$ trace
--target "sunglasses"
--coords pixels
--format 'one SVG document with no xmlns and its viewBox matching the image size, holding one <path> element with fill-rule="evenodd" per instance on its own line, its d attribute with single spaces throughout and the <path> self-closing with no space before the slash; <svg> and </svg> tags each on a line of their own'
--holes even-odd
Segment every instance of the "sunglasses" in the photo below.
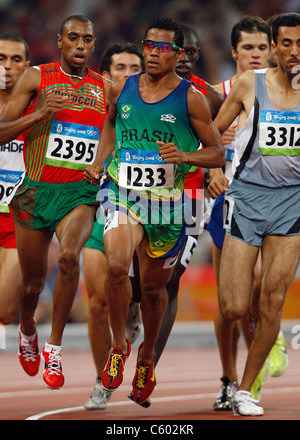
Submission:
<svg viewBox="0 0 300 440">
<path fill-rule="evenodd" d="M 142 40 L 142 45 L 145 49 L 149 50 L 153 50 L 155 46 L 161 52 L 166 52 L 177 51 L 181 49 L 178 45 L 169 42 L 161 41 L 155 41 L 147 39 L 143 39 L 145 40 Z"/>
</svg>

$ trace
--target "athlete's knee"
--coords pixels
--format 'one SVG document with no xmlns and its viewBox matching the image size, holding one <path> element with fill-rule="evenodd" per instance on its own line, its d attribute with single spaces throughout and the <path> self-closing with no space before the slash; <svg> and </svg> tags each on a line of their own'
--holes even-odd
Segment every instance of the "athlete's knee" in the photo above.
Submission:
<svg viewBox="0 0 300 440">
<path fill-rule="evenodd" d="M 107 277 L 109 284 L 113 285 L 116 284 L 123 284 L 126 280 L 128 277 L 129 267 L 127 263 L 126 265 L 126 262 L 116 260 L 110 261 L 108 261 L 107 266 Z"/>
<path fill-rule="evenodd" d="M 107 302 L 101 299 L 100 299 L 95 295 L 94 295 L 89 298 L 89 312 L 91 316 L 101 322 L 107 319 L 108 313 L 108 311 Z"/>
<path fill-rule="evenodd" d="M 36 278 L 24 281 L 24 286 L 23 290 L 22 297 L 29 300 L 31 298 L 35 298 L 39 296 L 42 292 L 44 288 L 45 284 L 45 278 L 43 277 L 36 277 Z"/>
<path fill-rule="evenodd" d="M 225 298 L 220 295 L 220 299 L 219 303 L 220 307 L 220 311 L 224 319 L 231 321 L 235 321 L 241 319 L 247 312 L 247 308 L 243 303 L 239 301 L 235 301 L 231 298 L 232 299 Z"/>
<path fill-rule="evenodd" d="M 61 272 L 65 273 L 69 273 L 72 277 L 76 271 L 79 271 L 79 256 L 75 250 L 71 248 L 67 248 L 62 250 L 59 254 L 58 259 L 58 266 Z"/>
</svg>

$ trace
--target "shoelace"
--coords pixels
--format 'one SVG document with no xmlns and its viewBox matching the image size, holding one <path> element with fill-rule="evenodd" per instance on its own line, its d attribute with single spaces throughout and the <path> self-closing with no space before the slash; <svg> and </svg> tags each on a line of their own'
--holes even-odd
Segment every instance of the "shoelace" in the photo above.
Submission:
<svg viewBox="0 0 300 440">
<path fill-rule="evenodd" d="M 47 365 L 48 369 L 49 369 L 48 374 L 51 375 L 60 375 L 61 373 L 61 359 L 60 350 L 56 350 L 52 349 L 52 350 L 49 354 L 49 361 Z"/>
<path fill-rule="evenodd" d="M 35 345 L 35 341 L 31 341 L 23 340 L 23 338 L 21 342 L 22 350 L 22 355 L 25 361 L 29 362 L 32 361 L 34 362 L 36 360 L 36 356 L 37 352 Z"/>
<path fill-rule="evenodd" d="M 148 371 L 150 367 L 150 366 L 145 367 L 141 365 L 137 368 L 138 373 L 136 381 L 136 387 L 140 389 L 144 389 Z"/>
<path fill-rule="evenodd" d="M 122 362 L 123 362 L 123 355 L 117 353 L 113 353 L 111 356 L 111 360 L 110 367 L 108 374 L 112 377 L 115 378 L 118 376 L 119 368 L 119 363 Z"/>
</svg>

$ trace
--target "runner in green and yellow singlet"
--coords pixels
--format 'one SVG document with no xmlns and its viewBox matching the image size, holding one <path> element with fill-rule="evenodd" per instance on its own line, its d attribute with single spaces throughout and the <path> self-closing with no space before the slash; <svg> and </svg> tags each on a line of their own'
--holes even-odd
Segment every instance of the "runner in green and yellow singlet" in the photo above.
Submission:
<svg viewBox="0 0 300 440">
<path fill-rule="evenodd" d="M 210 167 L 222 166 L 225 160 L 221 138 L 211 119 L 209 107 L 205 97 L 186 80 L 181 79 L 175 72 L 177 61 L 182 55 L 183 35 L 180 26 L 170 19 L 162 18 L 148 28 L 143 42 L 145 66 L 145 73 L 130 77 L 127 81 L 113 84 L 111 88 L 108 116 L 104 124 L 96 160 L 84 173 L 88 182 L 97 184 L 102 173 L 105 160 L 115 148 L 115 157 L 108 169 L 110 179 L 100 188 L 100 196 L 107 215 L 104 240 L 107 263 L 106 287 L 111 327 L 113 332 L 114 346 L 102 375 L 102 384 L 106 389 L 115 390 L 122 382 L 124 364 L 130 353 L 130 343 L 125 337 L 125 323 L 131 296 L 131 291 L 128 274 L 134 251 L 138 253 L 142 294 L 141 306 L 144 329 L 144 341 L 139 348 L 137 364 L 131 397 L 136 403 L 149 406 L 149 398 L 156 384 L 154 369 L 154 349 L 167 303 L 166 285 L 171 275 L 177 255 L 185 239 L 185 207 L 182 195 L 184 180 L 191 166 Z M 198 150 L 200 140 L 204 148 Z"/>
</svg>

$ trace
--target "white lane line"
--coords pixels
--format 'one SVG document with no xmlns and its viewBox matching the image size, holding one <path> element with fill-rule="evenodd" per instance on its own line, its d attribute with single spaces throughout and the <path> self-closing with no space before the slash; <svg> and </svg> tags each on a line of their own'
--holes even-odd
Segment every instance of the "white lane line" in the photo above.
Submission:
<svg viewBox="0 0 300 440">
<path fill-rule="evenodd" d="M 194 394 L 174 396 L 160 397 L 150 399 L 152 403 L 161 403 L 179 401 L 193 400 L 212 399 L 216 397 L 216 393 L 206 393 L 202 394 Z M 25 419 L 27 420 L 39 420 L 45 417 L 65 413 L 81 411 L 86 411 L 84 406 L 76 406 L 78 407 L 73 407 L 54 410 L 34 415 Z M 300 392 L 300 387 L 287 387 L 283 388 L 279 388 L 265 389 L 263 394 L 285 394 L 296 393 Z M 129 401 L 110 402 L 107 404 L 107 408 L 121 406 L 135 405 L 135 402 Z"/>
</svg>

